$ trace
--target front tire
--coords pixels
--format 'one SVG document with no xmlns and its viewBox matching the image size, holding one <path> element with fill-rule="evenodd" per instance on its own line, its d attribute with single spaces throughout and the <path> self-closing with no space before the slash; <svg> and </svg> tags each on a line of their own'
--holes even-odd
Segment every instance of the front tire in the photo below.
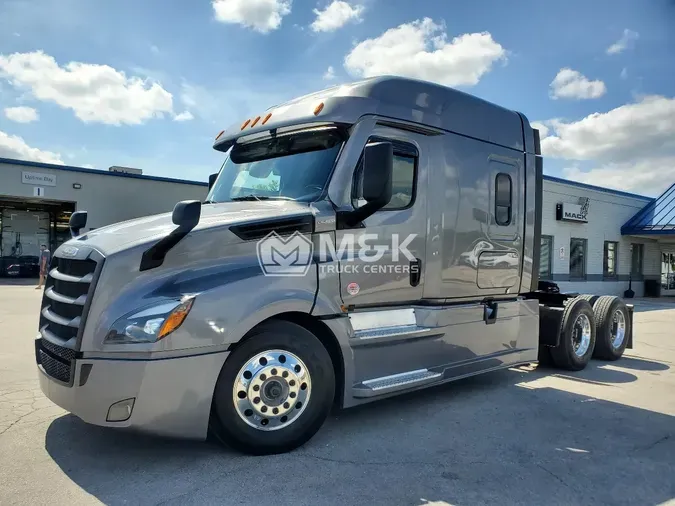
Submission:
<svg viewBox="0 0 675 506">
<path fill-rule="evenodd" d="M 214 393 L 210 427 L 217 439 L 238 451 L 254 455 L 276 454 L 290 451 L 303 445 L 319 430 L 330 412 L 335 392 L 335 377 L 330 355 L 316 336 L 297 324 L 281 320 L 272 320 L 253 329 L 241 344 L 228 357 L 219 376 Z"/>
<path fill-rule="evenodd" d="M 564 310 L 562 318 L 561 332 L 559 345 L 551 350 L 551 356 L 556 366 L 560 368 L 575 371 L 584 369 L 592 357 L 596 340 L 596 328 L 593 309 L 588 301 L 583 298 L 578 297 L 569 301 Z"/>
</svg>

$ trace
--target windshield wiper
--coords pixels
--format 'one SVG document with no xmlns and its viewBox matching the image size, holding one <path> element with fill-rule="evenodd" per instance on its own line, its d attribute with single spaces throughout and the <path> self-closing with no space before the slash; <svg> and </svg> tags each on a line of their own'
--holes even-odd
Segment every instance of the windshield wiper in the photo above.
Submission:
<svg viewBox="0 0 675 506">
<path fill-rule="evenodd" d="M 255 201 L 268 200 L 271 198 L 267 196 L 258 196 L 253 194 L 249 194 L 244 196 L 234 197 L 229 200 L 234 201 Z"/>
<path fill-rule="evenodd" d="M 275 200 L 296 200 L 292 198 L 284 196 L 262 196 L 250 194 L 250 195 L 241 196 L 233 197 L 229 200 L 234 201 L 252 201 Z"/>
</svg>

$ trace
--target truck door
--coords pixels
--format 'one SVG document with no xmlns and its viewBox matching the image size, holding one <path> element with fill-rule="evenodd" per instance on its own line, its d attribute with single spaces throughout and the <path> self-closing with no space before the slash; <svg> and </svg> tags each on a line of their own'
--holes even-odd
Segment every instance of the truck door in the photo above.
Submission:
<svg viewBox="0 0 675 506">
<path fill-rule="evenodd" d="M 342 261 L 340 267 L 340 279 L 342 299 L 346 305 L 384 305 L 397 302 L 417 301 L 422 297 L 424 281 L 424 265 L 426 237 L 426 193 L 417 189 L 426 187 L 427 167 L 427 156 L 425 147 L 425 136 L 391 127 L 377 125 L 367 142 L 389 141 L 394 145 L 393 194 L 389 204 L 365 220 L 363 228 L 350 228 L 336 231 L 336 250 L 353 244 L 354 258 Z M 366 203 L 361 197 L 362 155 L 353 175 L 352 202 L 355 208 Z"/>
</svg>

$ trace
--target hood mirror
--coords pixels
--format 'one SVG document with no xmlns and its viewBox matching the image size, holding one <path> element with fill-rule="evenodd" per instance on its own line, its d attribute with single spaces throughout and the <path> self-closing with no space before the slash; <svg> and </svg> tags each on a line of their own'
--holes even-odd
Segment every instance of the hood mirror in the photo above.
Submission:
<svg viewBox="0 0 675 506">
<path fill-rule="evenodd" d="M 172 218 L 172 222 L 181 229 L 191 230 L 198 224 L 201 213 L 201 202 L 197 200 L 190 201 L 182 201 L 177 203 L 173 209 Z"/>
<path fill-rule="evenodd" d="M 86 226 L 88 216 L 87 211 L 77 211 L 72 213 L 69 222 L 69 226 L 71 233 L 71 237 L 77 237 L 79 234 L 81 229 Z"/>
</svg>

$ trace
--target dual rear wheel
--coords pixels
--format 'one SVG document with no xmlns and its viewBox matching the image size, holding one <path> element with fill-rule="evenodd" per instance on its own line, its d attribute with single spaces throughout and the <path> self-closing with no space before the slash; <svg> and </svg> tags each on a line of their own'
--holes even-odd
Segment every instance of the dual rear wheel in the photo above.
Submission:
<svg viewBox="0 0 675 506">
<path fill-rule="evenodd" d="M 599 296 L 583 295 L 568 301 L 563 312 L 559 346 L 550 349 L 550 357 L 553 363 L 558 367 L 569 370 L 579 370 L 584 369 L 592 357 L 607 360 L 617 360 L 623 355 L 630 335 L 630 320 L 627 307 L 623 301 L 617 297 L 611 296 Z"/>
</svg>

